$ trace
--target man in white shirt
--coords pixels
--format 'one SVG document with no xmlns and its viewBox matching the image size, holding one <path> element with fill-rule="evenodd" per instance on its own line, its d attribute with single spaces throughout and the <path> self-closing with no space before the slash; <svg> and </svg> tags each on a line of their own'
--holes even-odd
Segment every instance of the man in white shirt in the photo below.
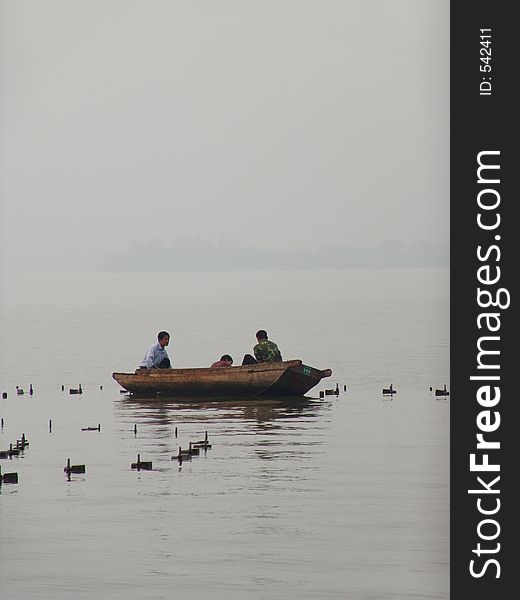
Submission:
<svg viewBox="0 0 520 600">
<path fill-rule="evenodd" d="M 158 335 L 158 342 L 151 346 L 139 366 L 141 368 L 171 368 L 171 363 L 165 348 L 169 343 L 170 337 L 169 333 L 165 331 L 161 331 Z"/>
</svg>

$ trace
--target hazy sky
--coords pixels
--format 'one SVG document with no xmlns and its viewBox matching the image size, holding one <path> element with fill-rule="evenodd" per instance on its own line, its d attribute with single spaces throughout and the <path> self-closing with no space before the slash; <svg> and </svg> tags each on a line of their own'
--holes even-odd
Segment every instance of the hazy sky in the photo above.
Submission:
<svg viewBox="0 0 520 600">
<path fill-rule="evenodd" d="M 124 249 L 134 241 L 162 240 L 166 246 L 180 235 L 191 238 L 234 241 L 272 249 L 315 248 L 327 242 L 366 246 L 389 239 L 407 242 L 423 240 L 447 245 L 449 238 L 449 0 L 141 0 L 0 0 L 0 157 L 1 247 L 3 268 L 32 263 L 42 270 L 69 259 L 70 263 Z"/>
</svg>

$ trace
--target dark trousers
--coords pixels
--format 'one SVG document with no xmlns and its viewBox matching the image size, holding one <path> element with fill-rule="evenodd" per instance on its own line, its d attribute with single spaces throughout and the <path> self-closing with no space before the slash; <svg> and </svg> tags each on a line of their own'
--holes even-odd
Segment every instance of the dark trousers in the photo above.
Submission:
<svg viewBox="0 0 520 600">
<path fill-rule="evenodd" d="M 162 369 L 171 368 L 171 364 L 169 359 L 168 358 L 164 358 L 157 366 L 158 367 L 151 367 L 153 368 L 157 368 Z M 146 369 L 149 367 L 143 366 L 138 367 L 141 369 Z"/>
<path fill-rule="evenodd" d="M 242 363 L 242 365 L 257 364 L 258 362 L 253 356 L 249 354 L 245 354 Z"/>
</svg>

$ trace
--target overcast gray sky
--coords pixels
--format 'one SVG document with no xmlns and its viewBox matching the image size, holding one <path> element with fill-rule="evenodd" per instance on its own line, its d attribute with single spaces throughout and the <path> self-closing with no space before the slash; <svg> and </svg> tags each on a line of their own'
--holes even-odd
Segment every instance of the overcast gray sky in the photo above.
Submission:
<svg viewBox="0 0 520 600">
<path fill-rule="evenodd" d="M 34 266 L 40 270 L 125 250 L 132 242 L 162 241 L 166 246 L 180 236 L 203 240 L 224 240 L 272 249 L 315 249 L 327 242 L 365 246 L 389 240 L 449 243 L 449 0 L 146 0 L 0 0 L 0 132 L 1 268 Z"/>
</svg>

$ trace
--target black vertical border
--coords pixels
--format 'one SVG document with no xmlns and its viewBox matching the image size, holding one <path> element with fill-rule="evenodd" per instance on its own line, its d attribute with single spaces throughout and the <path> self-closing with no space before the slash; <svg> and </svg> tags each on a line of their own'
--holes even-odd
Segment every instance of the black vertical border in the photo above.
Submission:
<svg viewBox="0 0 520 600">
<path fill-rule="evenodd" d="M 514 3 L 501 0 L 477 0 L 470 2 L 452 1 L 450 5 L 450 128 L 450 198 L 451 208 L 450 333 L 451 381 L 450 412 L 451 440 L 450 599 L 498 600 L 515 596 L 520 573 L 516 535 L 518 498 L 514 490 L 520 470 L 515 463 L 520 460 L 520 434 L 518 414 L 519 395 L 516 391 L 515 370 L 520 374 L 520 357 L 515 347 L 515 331 L 519 331 L 517 313 L 517 284 L 520 235 L 515 222 L 516 207 L 520 204 L 520 194 L 516 182 L 520 167 L 519 154 L 515 144 L 520 144 L 519 128 L 520 96 L 513 88 L 518 88 L 520 30 L 513 14 Z M 501 449 L 489 451 L 490 461 L 500 463 L 500 473 L 478 473 L 469 471 L 469 455 L 476 452 L 477 415 L 483 409 L 475 399 L 481 382 L 470 381 L 470 376 L 483 373 L 477 371 L 477 339 L 484 334 L 477 327 L 477 314 L 491 310 L 477 307 L 477 292 L 477 271 L 484 263 L 477 258 L 477 246 L 487 247 L 496 243 L 500 249 L 500 261 L 495 251 L 487 263 L 501 269 L 501 279 L 495 287 L 509 289 L 512 304 L 506 309 L 495 308 L 500 314 L 500 369 L 501 401 L 494 410 L 500 411 L 501 425 L 492 438 L 501 442 Z M 477 157 L 480 151 L 500 150 L 500 184 L 494 186 L 500 195 L 500 228 L 494 231 L 483 231 L 477 224 L 477 194 L 483 187 L 477 183 Z M 479 488 L 477 479 L 479 475 L 488 481 L 500 474 L 499 495 L 481 495 L 487 507 L 492 507 L 495 498 L 500 498 L 500 509 L 496 515 L 486 517 L 477 510 L 478 495 L 468 494 L 468 490 Z M 493 517 L 500 524 L 500 535 L 493 541 L 480 540 L 477 530 L 480 520 Z M 481 61 L 480 29 L 491 29 L 491 61 Z M 481 573 L 487 558 L 500 562 L 500 575 L 497 579 L 497 566 L 488 565 L 482 577 L 471 576 L 469 565 L 472 558 L 477 561 L 475 570 Z M 480 541 L 482 548 L 493 549 L 500 543 L 499 552 L 478 556 L 473 552 Z M 481 95 L 480 83 L 490 81 L 492 88 L 491 95 Z M 480 65 L 491 64 L 491 71 L 480 71 Z M 481 530 L 491 536 L 492 526 Z"/>
</svg>

